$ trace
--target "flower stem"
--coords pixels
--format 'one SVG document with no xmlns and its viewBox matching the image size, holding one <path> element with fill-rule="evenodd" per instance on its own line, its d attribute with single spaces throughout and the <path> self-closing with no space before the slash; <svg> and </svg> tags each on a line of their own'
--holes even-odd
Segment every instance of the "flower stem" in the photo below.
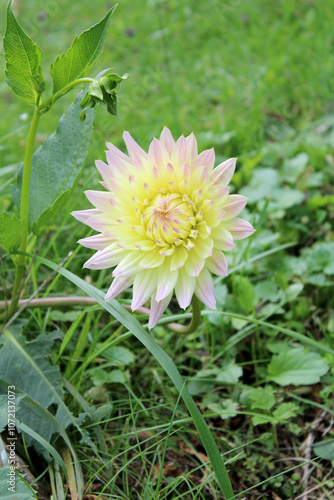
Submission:
<svg viewBox="0 0 334 500">
<path fill-rule="evenodd" d="M 193 313 L 191 321 L 188 325 L 180 325 L 176 323 L 169 323 L 168 326 L 171 330 L 184 335 L 190 334 L 195 332 L 198 328 L 200 324 L 201 318 L 201 302 L 194 293 L 192 300 L 192 313 Z"/>
<path fill-rule="evenodd" d="M 30 192 L 30 184 L 32 161 L 33 156 L 35 139 L 40 116 L 40 115 L 36 106 L 28 136 L 25 153 L 23 172 L 20 208 L 20 220 L 22 221 L 21 240 L 19 250 L 21 252 L 25 252 L 26 250 L 28 235 L 29 198 Z M 21 290 L 21 285 L 25 271 L 25 261 L 26 257 L 23 255 L 19 255 L 15 260 L 16 272 L 11 302 L 8 313 L 9 317 L 13 315 L 17 307 L 18 302 Z"/>
<path fill-rule="evenodd" d="M 23 223 L 21 234 L 21 241 L 19 249 L 20 252 L 26 252 L 28 233 L 29 200 L 30 190 L 31 170 L 35 139 L 40 116 L 37 108 L 36 107 L 30 128 L 27 141 L 24 162 L 21 195 L 20 214 L 20 219 Z M 24 265 L 26 257 L 20 254 L 17 258 L 19 265 Z"/>
<path fill-rule="evenodd" d="M 83 83 L 91 83 L 95 81 L 94 79 L 90 78 L 81 78 L 71 82 L 62 89 L 47 99 L 41 104 L 39 105 L 38 110 L 39 114 L 42 114 L 47 112 L 53 106 L 55 102 L 73 88 Z"/>
</svg>

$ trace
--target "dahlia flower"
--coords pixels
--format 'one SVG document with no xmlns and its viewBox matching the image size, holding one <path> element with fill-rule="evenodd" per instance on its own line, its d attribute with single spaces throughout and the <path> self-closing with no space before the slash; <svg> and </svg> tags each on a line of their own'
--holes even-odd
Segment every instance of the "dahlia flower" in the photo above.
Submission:
<svg viewBox="0 0 334 500">
<path fill-rule="evenodd" d="M 95 208 L 81 211 L 73 212 L 74 217 L 100 233 L 80 240 L 81 245 L 98 251 L 84 264 L 85 268 L 100 269 L 114 267 L 112 283 L 104 299 L 109 302 L 128 287 L 133 286 L 132 310 L 136 310 L 151 298 L 149 328 L 155 326 L 171 300 L 174 289 L 179 306 L 184 309 L 189 306 L 194 293 L 208 308 L 216 309 L 213 281 L 210 272 L 220 276 L 227 276 L 228 269 L 225 252 L 234 249 L 234 241 L 245 238 L 254 232 L 252 225 L 244 220 L 236 217 L 246 204 L 246 197 L 234 194 L 229 195 L 229 183 L 234 172 L 236 159 L 228 159 L 214 169 L 215 154 L 213 149 L 206 150 L 198 154 L 195 136 L 181 137 L 175 142 L 169 129 L 164 128 L 159 139 L 154 138 L 147 153 L 138 145 L 128 132 L 123 133 L 129 157 L 108 142 L 107 163 L 97 160 L 96 166 L 103 179 L 102 185 L 107 191 L 88 190 L 85 194 Z"/>
</svg>

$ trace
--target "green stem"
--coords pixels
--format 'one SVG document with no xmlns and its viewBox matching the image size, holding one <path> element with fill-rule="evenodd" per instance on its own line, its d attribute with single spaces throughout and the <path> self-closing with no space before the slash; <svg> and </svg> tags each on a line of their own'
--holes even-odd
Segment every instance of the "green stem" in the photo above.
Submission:
<svg viewBox="0 0 334 500">
<path fill-rule="evenodd" d="M 36 134 L 40 116 L 40 115 L 36 106 L 31 124 L 27 140 L 24 161 L 20 208 L 20 220 L 22 221 L 21 240 L 19 251 L 25 252 L 26 250 L 28 235 L 29 200 L 30 190 L 30 184 L 32 161 Z M 11 302 L 8 313 L 9 318 L 13 315 L 17 307 L 18 302 L 21 290 L 21 285 L 25 271 L 25 263 L 26 257 L 20 254 L 15 261 L 16 268 L 16 272 Z"/>
<path fill-rule="evenodd" d="M 39 114 L 42 114 L 48 111 L 53 105 L 56 101 L 64 95 L 70 90 L 76 86 L 81 84 L 84 83 L 91 83 L 95 81 L 94 79 L 90 78 L 81 78 L 71 82 L 49 98 L 39 105 L 38 110 Z"/>
<path fill-rule="evenodd" d="M 200 324 L 201 318 L 201 302 L 194 293 L 192 300 L 192 313 L 193 313 L 191 321 L 188 326 L 184 325 L 180 325 L 176 323 L 171 323 L 167 325 L 171 330 L 185 335 L 193 333 L 197 330 Z"/>
<path fill-rule="evenodd" d="M 24 252 L 26 251 L 28 232 L 29 201 L 31 170 L 35 139 L 40 116 L 37 108 L 35 108 L 34 116 L 33 117 L 28 136 L 25 153 L 23 173 L 21 194 L 20 215 L 20 219 L 23 223 L 21 234 L 21 241 L 19 251 Z M 18 259 L 19 266 L 24 265 L 26 257 L 19 254 Z"/>
</svg>

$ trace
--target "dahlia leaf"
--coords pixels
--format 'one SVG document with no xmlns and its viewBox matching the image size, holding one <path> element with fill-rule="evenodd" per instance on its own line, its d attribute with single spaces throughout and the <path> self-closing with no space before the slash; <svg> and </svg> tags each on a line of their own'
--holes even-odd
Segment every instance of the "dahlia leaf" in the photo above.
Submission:
<svg viewBox="0 0 334 500">
<path fill-rule="evenodd" d="M 14 472 L 13 481 L 12 479 L 13 487 L 10 482 L 12 470 L 10 466 L 6 466 L 0 469 L 0 490 L 2 493 L 2 500 L 30 500 L 37 499 L 36 493 L 25 481 L 19 472 Z M 12 495 L 15 490 L 15 496 Z"/>
<path fill-rule="evenodd" d="M 27 397 L 20 400 L 20 406 L 16 414 L 18 420 L 22 422 L 49 444 L 53 434 L 60 434 L 69 445 L 65 430 L 69 425 L 73 425 L 81 434 L 84 441 L 91 445 L 91 442 L 63 401 L 61 388 L 59 388 L 60 374 L 58 367 L 50 364 L 48 357 L 51 347 L 57 336 L 53 334 L 47 336 L 43 334 L 30 342 L 22 335 L 20 325 L 15 325 L 6 330 L 1 337 L 2 346 L 0 350 L 0 379 L 6 383 L 0 382 L 0 394 L 10 385 L 15 385 L 16 394 L 23 394 Z M 54 416 L 46 410 L 52 405 L 56 405 L 57 410 Z M 35 436 L 31 442 L 31 432 L 26 442 L 36 445 Z M 45 446 L 40 451 L 45 452 Z"/>
<path fill-rule="evenodd" d="M 65 204 L 70 198 L 82 169 L 87 153 L 94 120 L 94 111 L 90 110 L 84 123 L 81 122 L 79 117 L 81 109 L 79 103 L 83 94 L 79 94 L 75 102 L 71 104 L 66 114 L 61 117 L 56 132 L 50 136 L 34 154 L 32 164 L 30 191 L 29 223 L 34 233 L 38 235 L 44 227 L 54 219 L 55 215 L 63 209 Z M 19 174 L 19 188 L 22 178 L 22 169 Z"/>
<path fill-rule="evenodd" d="M 7 23 L 3 43 L 6 62 L 6 79 L 8 84 L 16 95 L 32 105 L 38 104 L 40 95 L 45 90 L 45 81 L 43 77 L 41 68 L 42 54 L 41 50 L 25 32 L 16 20 L 11 8 L 12 4 L 12 0 L 8 3 L 7 12 Z"/>
<path fill-rule="evenodd" d="M 101 53 L 103 49 L 111 16 L 115 8 L 115 5 L 100 22 L 85 31 L 75 38 L 71 46 L 67 52 L 57 57 L 50 70 L 53 80 L 53 93 L 59 92 L 70 83 L 87 74 Z"/>
<path fill-rule="evenodd" d="M 6 251 L 11 252 L 15 250 L 19 247 L 20 242 L 20 238 L 22 223 L 15 215 L 11 215 L 3 211 L 0 215 L 0 246 L 4 248 Z"/>
</svg>

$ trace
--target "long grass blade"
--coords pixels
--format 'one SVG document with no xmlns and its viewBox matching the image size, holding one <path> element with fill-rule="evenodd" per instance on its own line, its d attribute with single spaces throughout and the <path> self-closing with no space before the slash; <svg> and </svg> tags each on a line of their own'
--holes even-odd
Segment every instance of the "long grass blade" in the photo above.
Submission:
<svg viewBox="0 0 334 500">
<path fill-rule="evenodd" d="M 226 500 L 232 500 L 235 498 L 226 468 L 213 436 L 208 427 L 203 417 L 192 398 L 175 364 L 169 356 L 155 341 L 145 330 L 138 321 L 115 300 L 107 303 L 104 299 L 104 294 L 97 289 L 66 269 L 60 268 L 58 272 L 94 299 L 107 311 L 116 319 L 120 322 L 148 349 L 165 371 L 170 378 L 182 397 L 192 418 L 201 438 L 216 475 L 217 480 Z M 36 258 L 50 268 L 56 270 L 58 266 L 52 262 L 46 259 L 37 256 Z"/>
</svg>

